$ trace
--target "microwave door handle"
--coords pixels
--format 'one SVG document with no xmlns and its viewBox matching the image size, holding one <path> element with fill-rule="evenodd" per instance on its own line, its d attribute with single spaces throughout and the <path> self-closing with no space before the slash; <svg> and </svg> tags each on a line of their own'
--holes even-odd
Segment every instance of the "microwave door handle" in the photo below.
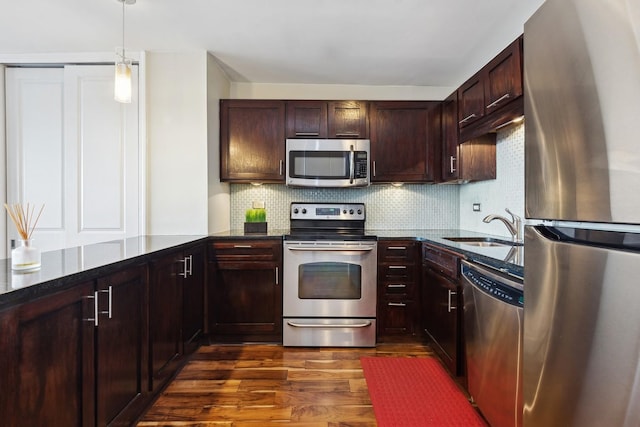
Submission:
<svg viewBox="0 0 640 427">
<path fill-rule="evenodd" d="M 353 184 L 354 180 L 355 170 L 355 163 L 354 165 L 355 158 L 354 147 L 352 144 L 350 147 L 350 184 Z"/>
</svg>

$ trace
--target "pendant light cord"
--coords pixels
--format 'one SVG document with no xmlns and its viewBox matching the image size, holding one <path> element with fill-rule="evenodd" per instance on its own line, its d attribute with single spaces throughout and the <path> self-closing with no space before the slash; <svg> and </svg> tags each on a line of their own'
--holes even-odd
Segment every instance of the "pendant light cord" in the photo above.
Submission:
<svg viewBox="0 0 640 427">
<path fill-rule="evenodd" d="M 122 2 L 122 62 L 126 61 L 125 60 L 125 5 L 126 1 L 125 0 L 121 0 Z"/>
</svg>

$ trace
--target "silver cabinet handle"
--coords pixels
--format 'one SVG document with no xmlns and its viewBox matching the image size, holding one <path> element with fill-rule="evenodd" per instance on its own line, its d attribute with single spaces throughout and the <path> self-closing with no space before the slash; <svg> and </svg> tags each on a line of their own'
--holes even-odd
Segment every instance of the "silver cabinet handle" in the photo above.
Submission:
<svg viewBox="0 0 640 427">
<path fill-rule="evenodd" d="M 188 263 L 188 268 L 187 272 L 189 276 L 192 276 L 193 274 L 193 255 L 189 255 L 188 257 L 189 265 Z"/>
<path fill-rule="evenodd" d="M 284 170 L 283 165 L 284 161 L 282 160 L 280 160 L 279 163 L 279 175 L 283 175 L 283 168 Z"/>
<path fill-rule="evenodd" d="M 407 285 L 405 284 L 389 284 L 388 283 L 387 288 L 406 288 Z"/>
<path fill-rule="evenodd" d="M 386 249 L 391 250 L 406 250 L 406 247 L 404 246 L 390 246 Z"/>
<path fill-rule="evenodd" d="M 107 293 L 108 295 L 108 310 L 106 311 L 100 311 L 99 314 L 107 314 L 109 319 L 112 319 L 112 286 L 110 285 L 107 290 L 101 290 L 98 292 L 103 293 Z M 96 295 L 96 305 L 98 299 Z M 97 320 L 96 322 L 96 327 L 97 325 Z"/>
<path fill-rule="evenodd" d="M 275 284 L 278 285 L 279 285 L 279 268 L 277 267 L 275 267 Z"/>
<path fill-rule="evenodd" d="M 502 96 L 498 99 L 485 107 L 487 109 L 493 108 L 494 107 L 504 100 L 509 98 L 511 94 L 507 93 L 506 94 Z"/>
<path fill-rule="evenodd" d="M 295 135 L 298 136 L 319 136 L 319 133 L 317 132 L 295 132 Z"/>
<path fill-rule="evenodd" d="M 406 307 L 406 303 L 398 303 L 394 302 L 390 302 L 389 301 L 388 306 L 402 307 Z"/>
<path fill-rule="evenodd" d="M 237 248 L 252 248 L 252 246 L 250 245 L 235 245 L 232 247 Z"/>
<path fill-rule="evenodd" d="M 476 117 L 477 117 L 475 113 L 472 113 L 472 114 L 466 117 L 460 121 L 459 120 L 459 124 L 462 124 Z"/>
<path fill-rule="evenodd" d="M 183 268 L 182 272 L 179 273 L 179 276 L 186 278 L 188 275 L 188 265 L 187 267 L 188 262 L 188 258 L 186 257 L 179 261 L 183 264 Z"/>
<path fill-rule="evenodd" d="M 83 298 L 89 299 L 93 299 L 94 313 L 93 317 L 92 318 L 82 319 L 85 321 L 89 321 L 93 322 L 96 327 L 99 325 L 98 312 L 99 314 L 98 303 L 98 291 L 94 291 L 92 296 L 86 296 Z"/>
<path fill-rule="evenodd" d="M 454 156 L 450 156 L 450 173 L 454 173 L 456 170 L 456 169 L 454 165 L 455 160 L 456 162 L 456 157 Z"/>
<path fill-rule="evenodd" d="M 457 294 L 457 292 L 455 291 L 448 290 L 448 312 L 450 312 L 453 310 L 457 309 L 457 307 L 456 306 L 452 306 L 452 296 L 458 295 Z"/>
<path fill-rule="evenodd" d="M 358 138 L 359 136 L 359 134 L 357 133 L 336 133 L 336 137 L 345 137 Z"/>
<path fill-rule="evenodd" d="M 376 175 L 376 161 L 372 161 L 372 171 L 374 178 Z"/>
<path fill-rule="evenodd" d="M 391 269 L 407 269 L 407 266 L 400 266 L 392 265 L 387 268 Z"/>
</svg>

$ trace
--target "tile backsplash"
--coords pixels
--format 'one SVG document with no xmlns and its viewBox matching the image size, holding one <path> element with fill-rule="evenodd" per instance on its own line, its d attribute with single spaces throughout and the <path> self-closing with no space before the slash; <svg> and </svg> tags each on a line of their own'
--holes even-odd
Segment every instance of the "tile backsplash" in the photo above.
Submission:
<svg viewBox="0 0 640 427">
<path fill-rule="evenodd" d="M 397 187 L 389 185 L 374 185 L 364 188 L 336 189 L 312 188 L 292 188 L 281 185 L 264 185 L 258 186 L 239 184 L 232 184 L 231 189 L 231 229 L 242 229 L 246 210 L 251 207 L 253 201 L 264 201 L 266 205 L 267 219 L 270 229 L 289 229 L 289 207 L 292 202 L 349 202 L 366 203 L 366 229 L 412 229 L 423 228 L 427 229 L 458 228 L 459 188 L 455 185 L 432 185 L 420 184 Z"/>
<path fill-rule="evenodd" d="M 409 184 L 399 187 L 388 185 L 374 185 L 364 188 L 336 189 L 312 188 L 293 188 L 282 185 L 268 184 L 257 186 L 246 184 L 230 184 L 231 229 L 242 229 L 246 210 L 252 207 L 252 201 L 264 201 L 266 205 L 267 219 L 270 229 L 287 229 L 289 225 L 289 207 L 292 202 L 365 202 L 367 214 L 366 229 L 435 229 L 458 228 L 492 234 L 509 236 L 503 224 L 496 221 L 488 224 L 482 222 L 482 218 L 491 213 L 508 216 L 504 210 L 505 206 L 524 218 L 524 125 L 518 125 L 503 130 L 497 134 L 497 179 L 461 185 L 447 185 Z M 481 203 L 481 212 L 472 212 L 473 203 Z"/>
<path fill-rule="evenodd" d="M 505 129 L 497 134 L 497 145 L 496 149 L 497 165 L 496 179 L 492 180 L 466 184 L 460 187 L 460 228 L 463 229 L 510 237 L 506 227 L 500 221 L 494 221 L 488 224 L 481 221 L 487 214 L 497 214 L 510 218 L 504 209 L 507 208 L 524 219 L 524 156 L 525 124 L 519 124 Z M 474 203 L 481 203 L 481 211 L 475 213 L 472 209 Z"/>
</svg>

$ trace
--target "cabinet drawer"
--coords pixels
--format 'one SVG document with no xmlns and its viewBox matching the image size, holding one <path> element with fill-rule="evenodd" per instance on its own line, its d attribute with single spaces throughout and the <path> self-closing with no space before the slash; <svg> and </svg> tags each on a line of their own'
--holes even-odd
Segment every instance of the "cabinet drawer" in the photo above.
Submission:
<svg viewBox="0 0 640 427">
<path fill-rule="evenodd" d="M 386 242 L 382 245 L 379 241 L 378 248 L 378 256 L 381 261 L 387 263 L 400 262 L 404 264 L 411 264 L 415 262 L 415 242 L 399 241 L 397 242 Z"/>
<path fill-rule="evenodd" d="M 427 245 L 423 245 L 423 260 L 427 265 L 440 272 L 454 279 L 458 277 L 459 273 L 459 257 L 453 254 L 439 250 Z"/>
<path fill-rule="evenodd" d="M 209 261 L 280 261 L 282 254 L 282 246 L 280 240 L 236 240 L 234 241 L 218 241 L 211 243 L 209 253 Z"/>
<path fill-rule="evenodd" d="M 380 265 L 378 272 L 379 275 L 378 280 L 381 281 L 387 281 L 391 282 L 396 281 L 406 282 L 415 280 L 416 269 L 414 265 L 410 265 L 398 263 L 399 264 L 388 264 Z"/>
<path fill-rule="evenodd" d="M 398 297 L 413 298 L 416 286 L 414 282 L 407 282 L 397 281 L 395 282 L 386 282 L 381 284 L 382 289 L 381 290 L 384 297 Z"/>
</svg>

